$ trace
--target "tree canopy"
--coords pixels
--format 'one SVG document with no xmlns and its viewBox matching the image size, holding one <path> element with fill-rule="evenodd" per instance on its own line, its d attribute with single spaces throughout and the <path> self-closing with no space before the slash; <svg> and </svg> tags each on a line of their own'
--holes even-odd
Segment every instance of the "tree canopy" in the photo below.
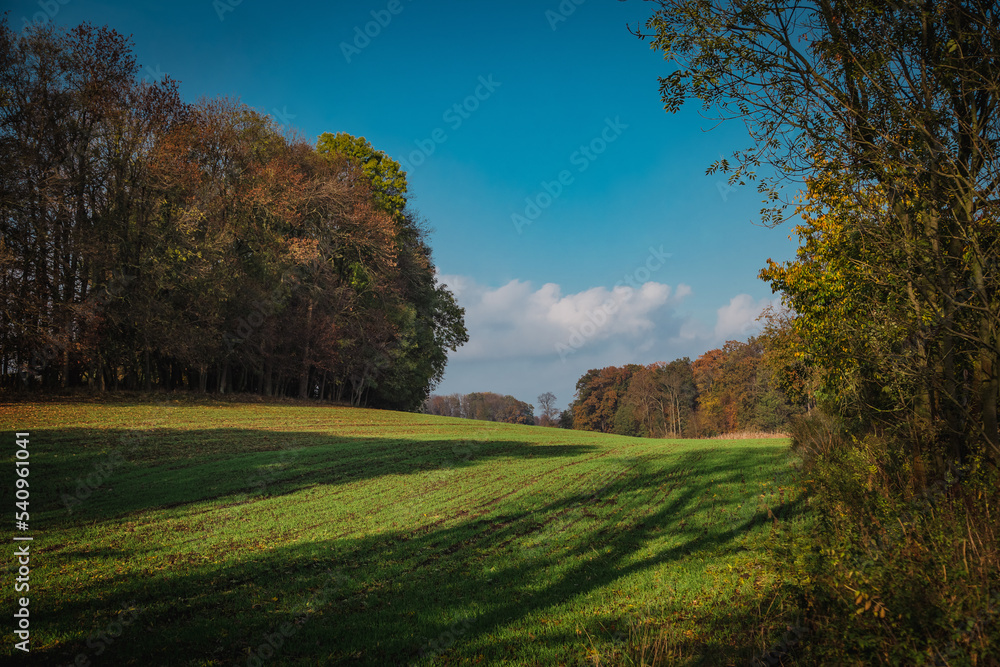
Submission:
<svg viewBox="0 0 1000 667">
<path fill-rule="evenodd" d="M 757 178 L 767 203 L 761 213 L 766 223 L 782 220 L 788 201 L 779 186 L 788 179 L 806 181 L 799 259 L 782 267 L 772 263 L 763 274 L 801 314 L 797 321 L 812 363 L 826 370 L 827 395 L 849 394 L 853 400 L 838 407 L 861 427 L 877 424 L 895 430 L 922 448 L 943 446 L 946 459 L 961 464 L 977 453 L 1000 461 L 997 408 L 1000 385 L 1000 272 L 996 208 L 999 183 L 997 106 L 1000 78 L 1000 11 L 995 3 L 970 1 L 882 3 L 871 0 L 814 0 L 786 5 L 757 0 L 657 0 L 658 9 L 640 33 L 676 65 L 660 82 L 665 109 L 673 112 L 692 96 L 725 118 L 740 118 L 747 124 L 753 145 L 709 167 L 729 172 L 734 182 Z"/>
<path fill-rule="evenodd" d="M 330 398 L 400 409 L 417 409 L 443 374 L 448 352 L 467 342 L 462 311 L 445 285 L 438 285 L 424 228 L 408 205 L 406 178 L 397 163 L 359 137 L 324 134 L 316 148 L 283 133 L 271 118 L 231 99 L 183 103 L 175 81 L 142 82 L 128 40 L 114 31 L 85 24 L 67 31 L 48 25 L 13 34 L 4 19 L 0 33 L 1 143 L 8 158 L 0 168 L 0 273 L 4 326 L 0 332 L 0 382 L 5 387 L 177 388 Z"/>
</svg>

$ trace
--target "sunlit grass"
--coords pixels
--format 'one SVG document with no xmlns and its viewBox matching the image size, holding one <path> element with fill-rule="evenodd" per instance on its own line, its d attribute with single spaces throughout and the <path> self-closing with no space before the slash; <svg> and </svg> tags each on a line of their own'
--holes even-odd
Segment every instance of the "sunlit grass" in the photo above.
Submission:
<svg viewBox="0 0 1000 667">
<path fill-rule="evenodd" d="M 32 648 L 28 664 L 70 664 L 82 653 L 94 664 L 214 665 L 417 664 L 638 664 L 636 645 L 645 641 L 675 662 L 726 664 L 726 655 L 750 657 L 767 649 L 782 618 L 773 594 L 779 575 L 763 548 L 779 521 L 790 526 L 800 508 L 790 481 L 786 440 L 664 441 L 349 408 L 200 403 L 191 404 L 29 404 L 0 406 L 4 431 L 31 431 Z M 8 641 L 0 655 L 14 654 Z"/>
</svg>

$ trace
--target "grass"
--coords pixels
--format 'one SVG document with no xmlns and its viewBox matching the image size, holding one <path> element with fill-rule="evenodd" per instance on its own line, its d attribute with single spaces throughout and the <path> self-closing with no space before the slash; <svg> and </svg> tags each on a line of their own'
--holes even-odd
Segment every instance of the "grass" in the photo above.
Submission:
<svg viewBox="0 0 1000 667">
<path fill-rule="evenodd" d="M 0 662 L 16 654 L 21 664 L 265 665 L 353 665 L 438 664 L 529 665 L 748 664 L 780 642 L 794 614 L 778 592 L 781 575 L 767 548 L 784 530 L 799 529 L 805 513 L 791 480 L 787 440 L 665 441 L 351 408 L 135 401 L 128 403 L 45 402 L 0 405 L 0 423 L 12 441 L 12 431 L 30 431 L 31 533 L 31 654 L 16 653 L 8 640 L 0 650 Z M 13 547 L 4 543 L 2 565 L 13 572 Z M 14 458 L 8 454 L 3 467 L 13 476 Z"/>
</svg>

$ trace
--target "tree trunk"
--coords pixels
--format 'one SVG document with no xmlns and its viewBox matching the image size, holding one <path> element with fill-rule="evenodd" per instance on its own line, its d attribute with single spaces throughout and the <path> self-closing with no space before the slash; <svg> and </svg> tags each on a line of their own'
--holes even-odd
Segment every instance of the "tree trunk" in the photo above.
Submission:
<svg viewBox="0 0 1000 667">
<path fill-rule="evenodd" d="M 68 344 L 63 347 L 62 353 L 62 362 L 61 385 L 62 389 L 67 389 L 69 386 L 69 346 Z M 69 332 L 67 330 L 67 336 L 69 336 Z"/>
<path fill-rule="evenodd" d="M 684 424 L 681 418 L 680 413 L 680 401 L 681 397 L 678 395 L 677 399 L 678 425 L 678 433 L 679 437 L 686 437 L 683 429 Z M 690 410 L 688 414 L 690 419 L 692 412 Z"/>
<path fill-rule="evenodd" d="M 151 391 L 152 387 L 152 379 L 151 356 L 148 346 L 144 351 L 144 374 L 143 387 L 145 391 Z"/>
<path fill-rule="evenodd" d="M 309 342 L 313 310 L 313 304 L 310 300 L 307 310 L 306 327 L 304 333 L 305 338 L 302 365 L 299 377 L 299 398 L 308 398 L 308 384 L 310 368 L 310 346 Z"/>
<path fill-rule="evenodd" d="M 993 328 L 984 317 L 984 323 L 981 328 L 984 332 L 983 339 L 980 343 L 980 370 L 981 374 L 980 397 L 984 437 L 986 441 L 987 455 L 993 460 L 994 464 L 1000 464 L 1000 424 L 998 424 L 998 402 L 1000 402 L 1000 374 L 998 366 L 998 356 L 991 347 L 995 348 L 996 338 Z M 987 346 L 987 340 L 994 344 Z"/>
</svg>

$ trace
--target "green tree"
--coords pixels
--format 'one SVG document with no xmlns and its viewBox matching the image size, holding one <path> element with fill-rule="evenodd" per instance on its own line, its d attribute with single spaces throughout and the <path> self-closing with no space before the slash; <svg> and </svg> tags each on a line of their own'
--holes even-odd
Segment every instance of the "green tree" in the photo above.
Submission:
<svg viewBox="0 0 1000 667">
<path fill-rule="evenodd" d="M 317 152 L 326 155 L 339 155 L 360 168 L 360 172 L 370 183 L 374 193 L 374 202 L 377 207 L 389 214 L 397 221 L 402 220 L 407 204 L 407 186 L 406 174 L 399 163 L 388 156 L 382 151 L 377 150 L 363 137 L 355 137 L 345 132 L 333 133 L 326 132 L 320 135 L 317 142 Z M 350 177 L 345 171 L 344 177 Z"/>
<path fill-rule="evenodd" d="M 374 206 L 390 215 L 396 226 L 396 265 L 394 288 L 401 299 L 393 303 L 383 300 L 383 306 L 397 335 L 396 343 L 365 359 L 363 367 L 355 376 L 366 389 L 373 404 L 400 409 L 415 409 L 425 401 L 433 387 L 441 380 L 447 360 L 447 350 L 455 350 L 468 340 L 463 311 L 446 285 L 437 284 L 430 249 L 425 240 L 426 233 L 416 214 L 407 209 L 407 181 L 399 163 L 376 149 L 367 140 L 344 133 L 324 133 L 318 140 L 317 151 L 337 163 L 342 160 L 341 178 L 349 183 L 361 177 L 372 190 Z"/>
</svg>

